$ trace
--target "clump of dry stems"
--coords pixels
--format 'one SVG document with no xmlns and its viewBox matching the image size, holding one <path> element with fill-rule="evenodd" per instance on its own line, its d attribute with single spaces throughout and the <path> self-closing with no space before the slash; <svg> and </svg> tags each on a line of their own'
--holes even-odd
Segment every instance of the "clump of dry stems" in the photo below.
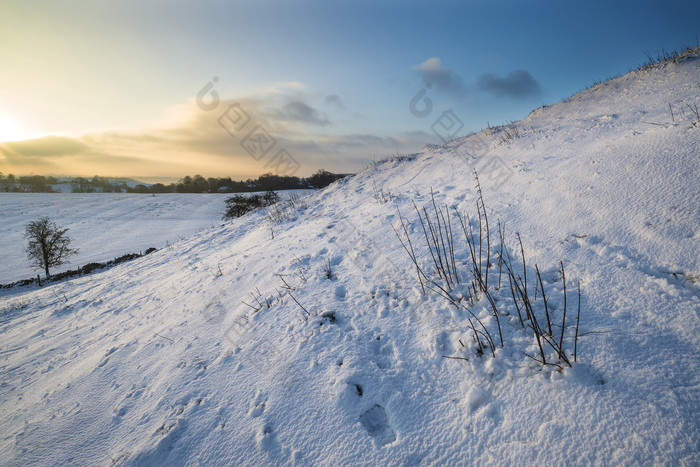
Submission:
<svg viewBox="0 0 700 467">
<path fill-rule="evenodd" d="M 420 207 L 413 201 L 413 206 L 419 222 L 422 239 L 415 242 L 409 234 L 409 223 L 397 208 L 400 226 L 393 229 L 402 246 L 412 260 L 423 295 L 427 290 L 437 294 L 459 309 L 467 312 L 469 325 L 480 356 L 488 350 L 494 358 L 496 348 L 505 346 L 501 318 L 510 314 L 505 312 L 506 297 L 511 299 L 521 327 L 532 332 L 539 354 L 526 356 L 541 364 L 562 368 L 577 361 L 580 314 L 580 283 L 578 287 L 578 305 L 574 333 L 567 332 L 567 286 L 564 265 L 560 260 L 559 272 L 563 289 L 563 308 L 559 330 L 556 324 L 538 265 L 534 265 L 536 279 L 533 286 L 528 284 L 526 257 L 521 237 L 517 234 L 522 272 L 510 254 L 505 239 L 505 227 L 501 220 L 497 222 L 498 236 L 496 244 L 492 244 L 489 220 L 478 175 L 475 170 L 476 216 L 473 221 L 467 213 L 453 209 L 454 217 L 447 206 L 438 207 L 432 188 L 430 201 L 427 206 Z M 476 303 L 484 299 L 494 318 L 496 329 L 492 331 L 472 309 Z M 469 260 L 460 263 L 457 238 L 459 229 L 464 236 Z M 498 281 L 489 276 L 490 269 L 497 267 L 491 260 L 497 260 Z M 419 256 L 417 249 L 421 243 L 428 250 L 424 256 Z M 502 277 L 504 271 L 507 278 L 507 292 Z M 539 293 L 542 305 L 536 304 Z"/>
</svg>

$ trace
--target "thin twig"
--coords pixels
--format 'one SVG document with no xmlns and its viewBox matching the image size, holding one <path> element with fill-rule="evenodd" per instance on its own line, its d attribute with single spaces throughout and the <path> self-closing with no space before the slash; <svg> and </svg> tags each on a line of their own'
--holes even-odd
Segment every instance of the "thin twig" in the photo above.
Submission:
<svg viewBox="0 0 700 467">
<path fill-rule="evenodd" d="M 163 336 L 157 333 L 154 334 L 159 337 L 160 337 L 169 341 L 172 343 L 174 343 L 174 340 L 170 338 Z"/>
<path fill-rule="evenodd" d="M 499 264 L 499 275 L 498 290 L 502 289 L 501 288 L 501 278 L 503 258 L 502 255 L 503 255 L 504 235 L 502 231 L 502 227 L 504 230 L 504 224 L 503 227 L 499 218 L 498 221 L 498 226 L 500 243 Z"/>
<path fill-rule="evenodd" d="M 670 111 L 672 117 L 672 121 L 675 122 L 675 120 L 671 104 L 669 103 L 671 102 L 668 103 Z"/>
<path fill-rule="evenodd" d="M 536 362 L 546 366 L 554 366 L 562 370 L 565 368 L 556 363 L 551 363 L 543 362 L 532 356 L 524 352 L 523 353 L 523 354 Z"/>
<path fill-rule="evenodd" d="M 565 328 L 566 314 L 567 310 L 566 287 L 566 282 L 565 273 L 562 260 L 560 261 L 562 276 L 563 285 L 564 303 L 564 309 L 563 316 L 562 327 L 559 345 L 560 353 L 560 359 L 563 352 L 562 343 L 563 345 L 563 339 Z"/>
<path fill-rule="evenodd" d="M 397 230 L 391 225 L 400 242 L 403 247 L 409 255 L 413 262 L 416 268 L 416 272 L 422 289 L 423 295 L 426 295 L 425 289 L 421 275 L 422 273 L 420 266 L 418 264 L 414 249 L 411 240 L 404 222 L 399 209 L 397 205 L 397 210 L 403 231 L 406 236 L 409 248 L 404 244 Z"/>
<path fill-rule="evenodd" d="M 548 327 L 549 335 L 552 335 L 552 327 L 548 310 L 548 307 L 545 293 L 542 280 L 537 264 L 536 265 L 536 272 L 538 277 L 544 305 L 546 317 Z"/>
<path fill-rule="evenodd" d="M 577 316 L 575 336 L 574 343 L 574 362 L 577 362 L 577 342 L 578 338 L 579 324 L 581 305 L 581 299 L 580 282 L 579 280 L 577 284 L 578 294 L 578 303 Z"/>
<path fill-rule="evenodd" d="M 484 217 L 486 229 L 487 253 L 486 271 L 484 281 L 485 288 L 488 288 L 488 276 L 490 264 L 490 232 L 489 227 L 488 218 L 483 197 L 483 193 L 481 188 L 480 183 L 476 169 L 474 169 L 474 175 L 477 185 L 477 191 Z M 480 261 L 481 259 L 481 252 L 480 254 Z M 480 240 L 481 242 L 481 235 Z"/>
<path fill-rule="evenodd" d="M 257 312 L 262 308 L 260 307 L 256 308 L 256 307 L 242 300 L 241 299 L 241 304 L 242 302 L 245 306 L 246 305 L 251 308 L 256 312 Z"/>
<path fill-rule="evenodd" d="M 423 221 L 422 217 L 418 208 L 414 200 L 413 201 L 413 205 L 416 211 L 423 230 L 427 246 L 429 247 L 429 251 L 433 260 L 436 270 L 440 271 L 439 270 L 438 264 L 436 259 L 433 253 L 429 239 L 428 240 L 427 230 Z"/>
<path fill-rule="evenodd" d="M 516 233 L 517 236 L 520 244 L 521 254 L 523 262 L 523 274 L 524 286 L 526 292 L 527 290 L 527 282 L 526 269 L 526 265 L 523 246 L 522 241 L 520 234 L 521 233 Z"/>
<path fill-rule="evenodd" d="M 310 316 L 310 314 L 306 308 L 300 304 L 298 300 L 295 298 L 291 292 L 290 290 L 288 293 L 288 294 L 297 304 L 306 314 Z"/>
</svg>

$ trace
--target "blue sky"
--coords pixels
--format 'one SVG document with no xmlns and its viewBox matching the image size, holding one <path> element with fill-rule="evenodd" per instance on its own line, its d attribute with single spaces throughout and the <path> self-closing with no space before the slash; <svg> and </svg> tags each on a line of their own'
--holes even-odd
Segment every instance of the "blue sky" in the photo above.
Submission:
<svg viewBox="0 0 700 467">
<path fill-rule="evenodd" d="M 458 135 L 524 117 L 534 108 L 559 101 L 597 81 L 635 67 L 646 59 L 646 54 L 697 43 L 700 2 L 639 2 L 335 1 L 109 1 L 25 2 L 8 0 L 0 6 L 0 139 L 1 172 L 88 175 L 117 175 L 178 178 L 185 175 L 249 177 L 271 169 L 270 161 L 281 149 L 296 162 L 286 170 L 304 176 L 322 167 L 338 171 L 356 171 L 368 162 L 396 152 L 416 152 L 425 144 L 440 142 L 430 126 L 447 109 L 465 124 Z M 276 142 L 268 154 L 251 156 L 241 142 L 257 124 Z M 219 124 L 219 119 L 230 104 L 238 104 L 250 118 L 250 124 L 233 135 Z M 196 95 L 210 82 L 221 104 L 208 112 L 197 105 Z M 433 104 L 433 110 L 421 118 L 409 110 L 410 102 L 422 89 Z"/>
</svg>

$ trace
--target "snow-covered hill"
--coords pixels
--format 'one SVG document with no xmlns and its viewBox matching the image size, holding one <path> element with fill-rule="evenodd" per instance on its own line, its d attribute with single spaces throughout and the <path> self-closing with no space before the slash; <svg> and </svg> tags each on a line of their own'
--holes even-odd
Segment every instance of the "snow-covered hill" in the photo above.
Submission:
<svg viewBox="0 0 700 467">
<path fill-rule="evenodd" d="M 553 106 L 537 109 L 526 120 L 424 150 L 408 159 L 389 160 L 312 195 L 285 220 L 271 222 L 265 212 L 255 212 L 230 223 L 198 233 L 166 249 L 105 272 L 2 299 L 0 333 L 0 460 L 3 464 L 252 465 L 277 464 L 304 465 L 567 465 L 697 465 L 700 461 L 700 184 L 700 123 L 689 107 L 700 106 L 700 58 L 695 54 L 602 83 Z M 523 268 L 516 233 L 522 235 L 530 295 L 535 294 L 535 263 L 541 273 L 557 335 L 565 306 L 559 260 L 566 270 L 569 313 L 574 315 L 577 283 L 581 288 L 581 317 L 576 364 L 562 369 L 532 361 L 538 347 L 531 331 L 521 326 L 507 281 L 496 291 L 498 241 L 494 240 L 490 283 L 500 315 L 504 347 L 479 355 L 467 307 L 496 336 L 496 322 L 486 299 L 456 307 L 434 292 L 423 294 L 413 263 L 394 232 L 403 217 L 420 264 L 429 275 L 433 264 L 413 202 L 431 209 L 431 187 L 438 207 L 447 205 L 455 233 L 455 262 L 463 283 L 470 281 L 469 256 L 454 210 L 468 213 L 477 232 L 474 167 L 479 173 L 493 238 L 498 218 L 505 224 L 505 243 L 516 268 Z M 564 329 L 567 355 L 575 331 L 570 317 Z M 542 314 L 541 291 L 534 308 Z"/>
</svg>

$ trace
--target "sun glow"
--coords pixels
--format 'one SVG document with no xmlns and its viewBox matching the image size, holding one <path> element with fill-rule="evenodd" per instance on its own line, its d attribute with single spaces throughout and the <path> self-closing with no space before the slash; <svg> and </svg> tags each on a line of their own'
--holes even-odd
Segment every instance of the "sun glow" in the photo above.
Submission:
<svg viewBox="0 0 700 467">
<path fill-rule="evenodd" d="M 28 130 L 24 124 L 15 116 L 0 109 L 0 143 L 4 142 L 21 140 L 31 138 L 32 134 Z"/>
</svg>

